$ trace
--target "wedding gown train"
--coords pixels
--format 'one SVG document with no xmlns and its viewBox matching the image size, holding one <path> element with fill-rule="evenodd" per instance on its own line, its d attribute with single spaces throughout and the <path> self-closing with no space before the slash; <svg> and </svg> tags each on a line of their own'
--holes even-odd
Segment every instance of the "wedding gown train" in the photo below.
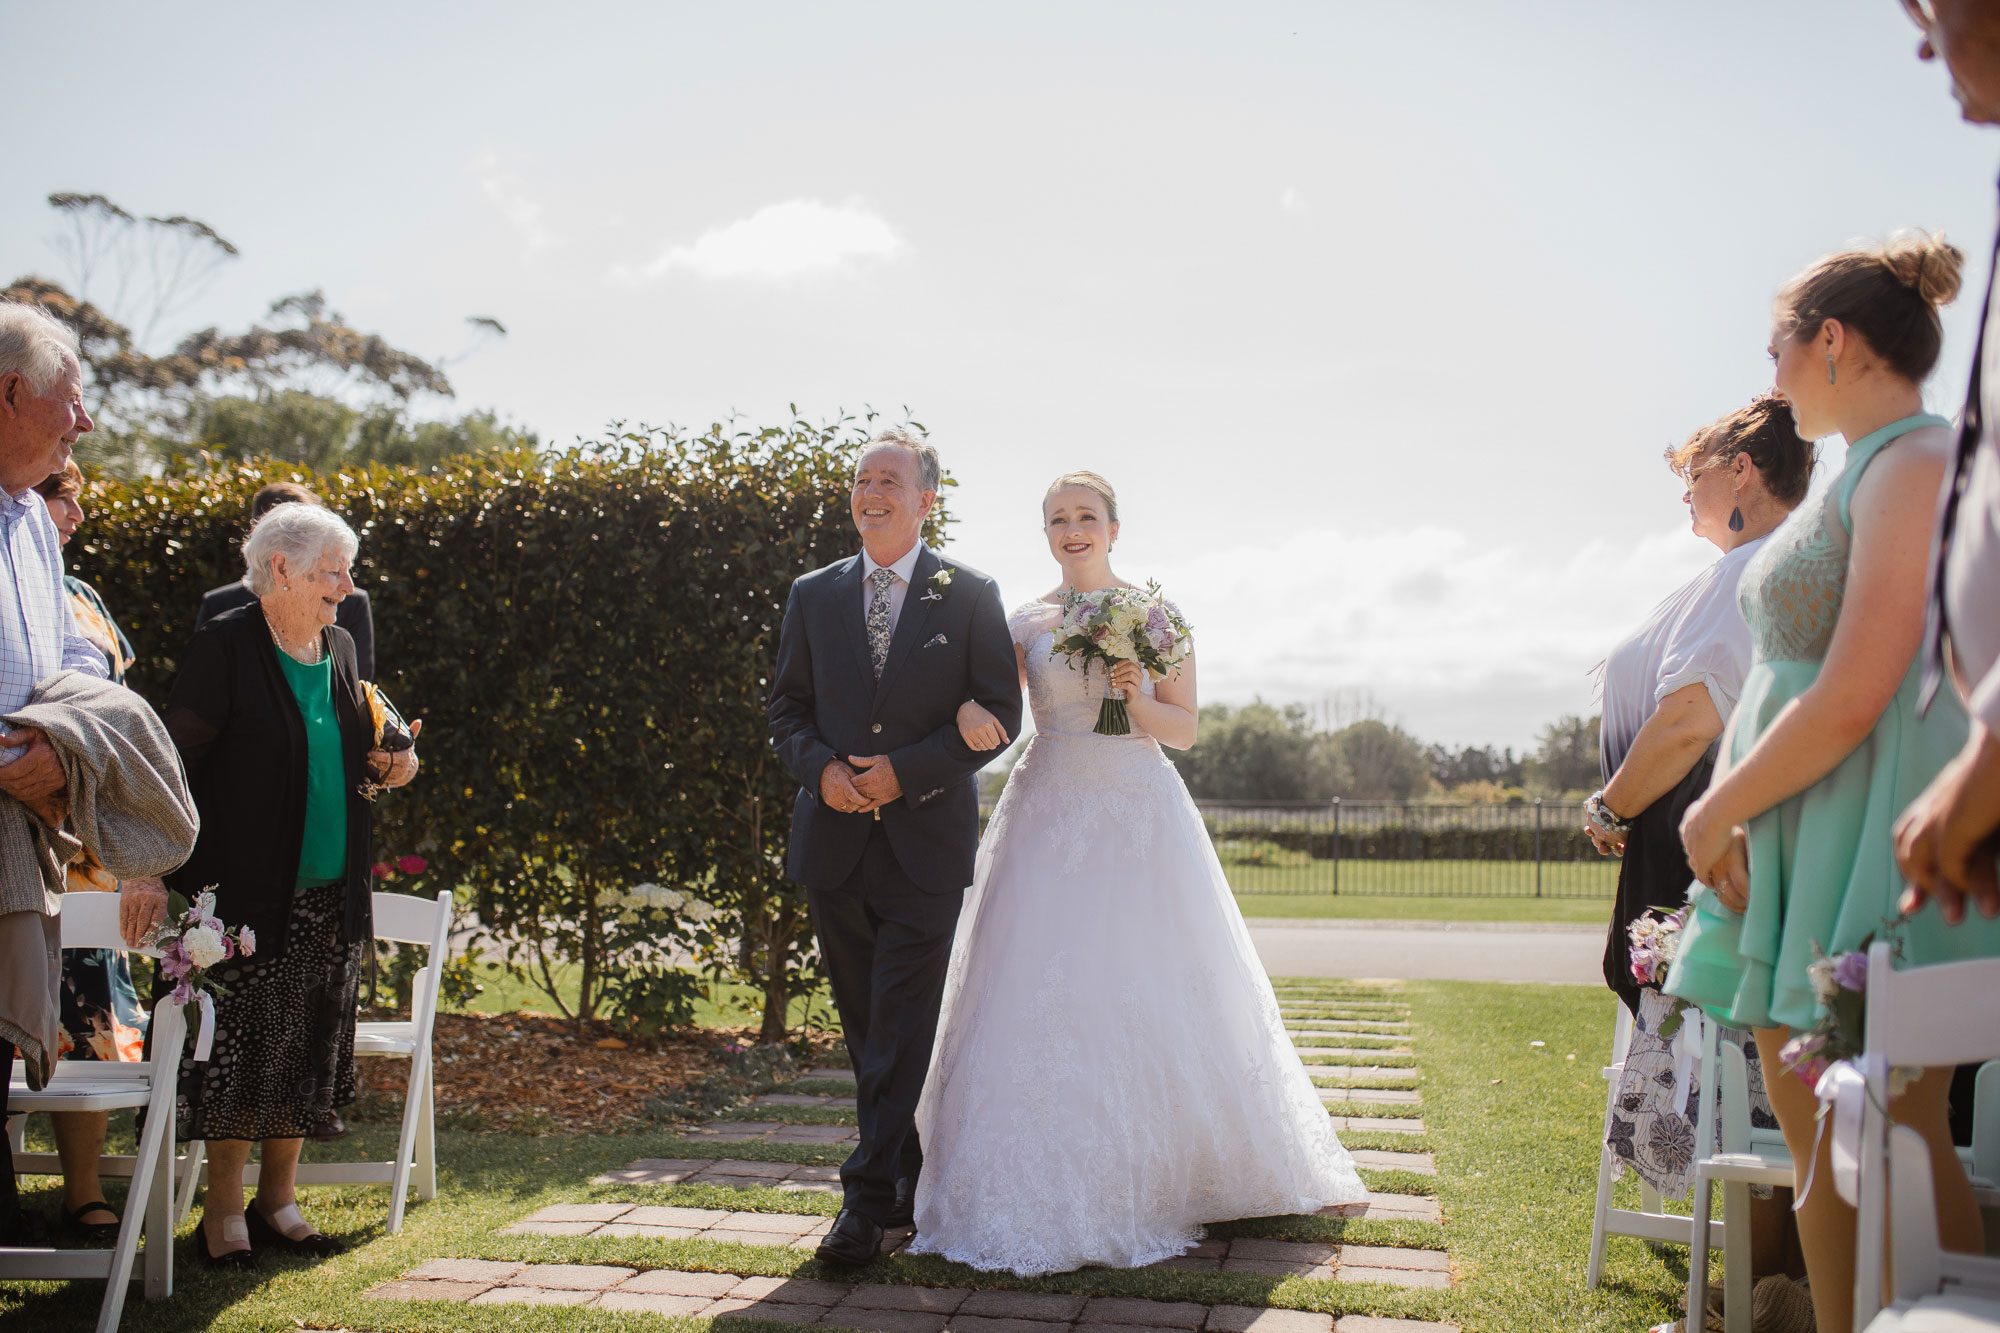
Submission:
<svg viewBox="0 0 2000 1333">
<path fill-rule="evenodd" d="M 1012 773 L 984 838 L 954 945 L 935 1055 L 917 1115 L 927 1161 L 916 1194 L 916 1252 L 1028 1276 L 1095 1264 L 1134 1268 L 1184 1253 L 1200 1241 L 1205 1221 L 1306 1212 L 1363 1199 L 1366 1193 L 1293 1046 L 1198 812 L 1174 768 L 1151 737 L 1093 734 L 1105 677 L 1050 658 L 1058 607 L 1037 601 L 1010 616 L 1010 628 L 1025 652 L 1036 734 Z"/>
</svg>

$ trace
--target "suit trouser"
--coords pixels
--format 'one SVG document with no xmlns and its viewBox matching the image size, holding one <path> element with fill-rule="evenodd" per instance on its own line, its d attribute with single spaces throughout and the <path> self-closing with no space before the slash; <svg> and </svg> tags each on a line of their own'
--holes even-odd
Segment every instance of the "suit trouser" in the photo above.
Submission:
<svg viewBox="0 0 2000 1333">
<path fill-rule="evenodd" d="M 17 1181 L 10 1154 L 4 1180 L 0 1180 L 0 1245 L 28 1243 L 22 1233 L 22 1216 L 19 1205 Z M 0 1066 L 0 1107 L 4 1106 L 6 1094 L 5 1090 L 10 1084 L 16 1049 L 11 1043 L 0 1042 L 0 1046 L 5 1052 L 4 1066 Z M 0 1151 L 7 1151 L 6 1141 L 0 1138 Z M 0 1124 L 4 1124 L 6 1117 L 0 1113 Z"/>
<path fill-rule="evenodd" d="M 857 1078 L 859 1144 L 840 1169 L 846 1206 L 878 1222 L 890 1213 L 898 1177 L 915 1181 L 923 1161 L 914 1119 L 932 1053 L 954 932 L 964 890 L 925 892 L 901 870 L 881 825 L 876 824 L 856 869 L 836 889 L 808 891 L 809 906 Z"/>
</svg>

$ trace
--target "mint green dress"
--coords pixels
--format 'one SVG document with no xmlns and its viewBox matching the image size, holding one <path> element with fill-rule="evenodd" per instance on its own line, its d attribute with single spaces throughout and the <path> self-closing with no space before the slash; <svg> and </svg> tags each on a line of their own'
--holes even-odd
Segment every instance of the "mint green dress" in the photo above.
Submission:
<svg viewBox="0 0 2000 1333">
<path fill-rule="evenodd" d="M 1925 717 L 1916 712 L 1923 663 L 1918 657 L 1869 736 L 1824 779 L 1747 824 L 1751 888 L 1746 914 L 1730 912 L 1707 887 L 1695 887 L 1686 938 L 1664 989 L 1692 1001 L 1729 1026 L 1807 1028 L 1821 1012 L 1806 975 L 1816 946 L 1830 955 L 1853 951 L 1871 931 L 1879 936 L 1895 917 L 1904 883 L 1895 865 L 1892 824 L 1964 743 L 1967 717 L 1950 691 L 1940 693 Z M 1795 509 L 1750 560 L 1741 578 L 1739 598 L 1753 638 L 1754 659 L 1731 727 L 1727 763 L 1740 763 L 1787 705 L 1816 681 L 1842 608 L 1851 540 L 1851 501 L 1862 474 L 1883 449 L 1914 430 L 1950 428 L 1945 418 L 1924 414 L 1894 422 L 1850 445 L 1844 468 L 1824 497 Z M 2000 923 L 1970 912 L 1962 926 L 1949 927 L 1933 904 L 1899 928 L 1908 967 L 2000 953 Z"/>
</svg>

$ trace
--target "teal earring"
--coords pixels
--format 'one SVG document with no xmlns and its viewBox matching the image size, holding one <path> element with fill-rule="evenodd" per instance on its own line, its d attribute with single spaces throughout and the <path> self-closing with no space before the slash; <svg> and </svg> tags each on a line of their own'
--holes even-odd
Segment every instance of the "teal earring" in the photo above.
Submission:
<svg viewBox="0 0 2000 1333">
<path fill-rule="evenodd" d="M 1829 385 L 1836 384 L 1836 368 L 1834 359 L 1830 354 L 1826 359 Z"/>
</svg>

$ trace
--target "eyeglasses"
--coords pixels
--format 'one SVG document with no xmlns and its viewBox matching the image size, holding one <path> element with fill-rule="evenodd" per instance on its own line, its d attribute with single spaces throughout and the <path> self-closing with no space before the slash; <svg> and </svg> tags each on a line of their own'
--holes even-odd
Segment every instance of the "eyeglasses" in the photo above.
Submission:
<svg viewBox="0 0 2000 1333">
<path fill-rule="evenodd" d="M 1928 34 L 1934 30 L 1937 20 L 1929 0 L 1901 0 L 1903 9 L 1911 20 L 1919 29 Z"/>
</svg>

